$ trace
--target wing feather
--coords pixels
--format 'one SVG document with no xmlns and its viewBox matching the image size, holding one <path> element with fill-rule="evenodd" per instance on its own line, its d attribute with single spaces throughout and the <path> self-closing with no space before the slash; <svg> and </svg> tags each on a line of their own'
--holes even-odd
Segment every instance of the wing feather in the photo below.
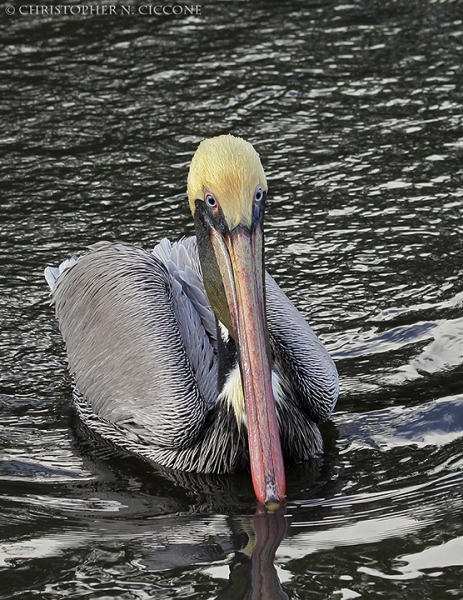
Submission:
<svg viewBox="0 0 463 600">
<path fill-rule="evenodd" d="M 200 435 L 207 413 L 206 402 L 198 387 L 186 353 L 172 299 L 173 293 L 172 282 L 166 269 L 155 256 L 133 246 L 114 244 L 98 248 L 81 257 L 57 278 L 53 295 L 61 331 L 66 342 L 70 371 L 81 395 L 94 413 L 101 419 L 138 436 L 145 443 L 162 447 L 178 449 L 190 444 Z"/>
<path fill-rule="evenodd" d="M 337 369 L 332 359 L 312 329 L 270 275 L 266 272 L 266 287 L 267 315 L 270 339 L 275 353 L 277 365 L 287 383 L 292 389 L 299 405 L 314 422 L 323 422 L 329 418 L 336 403 L 339 391 Z"/>
</svg>

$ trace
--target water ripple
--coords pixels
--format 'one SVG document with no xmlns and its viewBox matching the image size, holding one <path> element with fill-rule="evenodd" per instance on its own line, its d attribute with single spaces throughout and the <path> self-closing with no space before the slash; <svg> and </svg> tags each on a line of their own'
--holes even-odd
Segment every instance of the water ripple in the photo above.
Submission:
<svg viewBox="0 0 463 600">
<path fill-rule="evenodd" d="M 323 430 L 328 443 L 325 459 L 288 470 L 289 530 L 275 561 L 281 578 L 294 598 L 333 597 L 437 598 L 460 595 L 461 578 L 463 298 L 462 153 L 463 98 L 461 85 L 462 25 L 458 2 L 364 2 L 330 3 L 205 3 L 202 17 L 154 19 L 47 16 L 13 17 L 3 20 L 1 147 L 0 295 L 2 371 L 0 378 L 0 440 L 1 522 L 2 597 L 86 598 L 218 597 L 223 591 L 220 579 L 243 568 L 232 561 L 243 522 L 234 513 L 249 513 L 254 507 L 248 478 L 204 480 L 158 473 L 82 436 L 73 420 L 63 346 L 53 319 L 42 269 L 100 239 L 126 241 L 150 248 L 162 237 L 178 238 L 194 231 L 183 194 L 188 164 L 201 138 L 230 131 L 254 142 L 268 174 L 270 190 L 266 226 L 267 266 L 329 347 L 340 369 L 342 394 L 333 421 Z"/>
</svg>

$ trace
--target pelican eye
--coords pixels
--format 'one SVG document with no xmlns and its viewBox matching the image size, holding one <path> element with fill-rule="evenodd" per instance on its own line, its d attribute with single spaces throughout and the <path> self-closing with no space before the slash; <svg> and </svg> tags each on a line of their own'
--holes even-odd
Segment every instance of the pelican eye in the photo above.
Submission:
<svg viewBox="0 0 463 600">
<path fill-rule="evenodd" d="M 259 186 L 258 186 L 255 192 L 254 197 L 255 201 L 258 202 L 262 201 L 264 197 L 264 193 L 261 187 Z"/>
<path fill-rule="evenodd" d="M 211 194 L 210 193 L 205 195 L 205 201 L 208 207 L 213 208 L 215 208 L 217 205 L 217 201 L 215 197 Z"/>
</svg>

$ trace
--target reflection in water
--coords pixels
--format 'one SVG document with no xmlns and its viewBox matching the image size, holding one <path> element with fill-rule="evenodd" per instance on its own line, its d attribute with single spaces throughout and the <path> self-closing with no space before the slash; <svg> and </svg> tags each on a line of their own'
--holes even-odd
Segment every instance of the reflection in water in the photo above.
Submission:
<svg viewBox="0 0 463 600">
<path fill-rule="evenodd" d="M 235 519 L 235 524 L 240 526 L 238 539 L 245 537 L 246 544 L 236 549 L 236 553 L 230 565 L 230 576 L 229 583 L 221 593 L 217 596 L 217 600 L 287 600 L 288 596 L 283 590 L 279 581 L 274 563 L 276 551 L 285 535 L 287 528 L 287 520 L 283 509 L 278 512 L 269 512 L 263 507 L 258 509 L 252 521 L 248 518 Z"/>
<path fill-rule="evenodd" d="M 447 532 L 457 527 L 463 504 L 461 494 L 463 455 L 460 442 L 463 432 L 461 425 L 462 396 L 455 396 L 424 406 L 400 410 L 394 407 L 366 413 L 338 415 L 334 432 L 340 439 L 324 460 L 309 469 L 307 464 L 288 470 L 288 488 L 291 495 L 289 527 L 286 537 L 287 517 L 282 513 L 257 512 L 253 517 L 248 516 L 254 499 L 248 476 L 216 477 L 169 471 L 157 472 L 143 461 L 112 452 L 90 437 L 79 440 L 80 453 L 72 453 L 66 460 L 44 454 L 43 447 L 69 447 L 68 430 L 52 438 L 37 414 L 35 444 L 27 449 L 21 446 L 21 430 L 12 414 L 9 420 L 18 436 L 15 452 L 0 463 L 3 496 L 1 521 L 6 537 L 0 544 L 0 568 L 7 570 L 10 589 L 29 589 L 12 568 L 17 565 L 45 572 L 42 565 L 61 569 L 64 581 L 53 583 L 58 598 L 71 591 L 77 595 L 87 589 L 126 594 L 136 585 L 147 594 L 175 585 L 176 590 L 199 580 L 213 598 L 286 598 L 276 575 L 274 559 L 290 578 L 290 587 L 307 572 L 332 572 L 334 555 L 340 570 L 332 573 L 333 587 L 351 581 L 357 590 L 363 573 L 376 580 L 395 581 L 412 576 L 422 563 L 429 565 L 436 556 L 430 552 L 422 555 L 412 541 L 429 538 L 444 513 L 448 515 Z M 397 565 L 392 561 L 389 572 L 360 561 L 359 554 L 366 548 L 375 561 L 380 562 L 384 547 L 397 542 L 396 558 L 407 560 L 411 566 L 394 575 Z M 448 557 L 448 566 L 457 564 L 454 553 Z M 117 573 L 117 581 L 107 578 L 107 572 Z M 217 584 L 217 571 L 227 584 Z M 445 432 L 452 437 L 453 444 L 444 439 Z M 302 597 L 311 597 L 310 584 L 308 588 Z M 19 492 L 23 486 L 27 486 L 27 495 Z M 455 545 L 442 546 L 451 551 Z M 351 562 L 360 568 L 351 570 Z M 408 451 L 417 446 L 422 450 Z"/>
<path fill-rule="evenodd" d="M 224 517 L 196 516 L 173 516 L 154 519 L 148 517 L 141 523 L 138 518 L 129 518 L 126 509 L 131 513 L 138 513 L 140 508 L 135 501 L 128 499 L 129 504 L 125 505 L 109 498 L 94 502 L 93 507 L 77 502 L 64 504 L 57 502 L 55 507 L 70 514 L 80 515 L 82 519 L 90 515 L 91 510 L 106 513 L 106 519 L 84 528 L 69 524 L 58 532 L 48 532 L 33 538 L 0 544 L 0 568 L 9 569 L 18 564 L 26 565 L 38 561 L 47 565 L 48 561 L 63 562 L 76 572 L 72 586 L 76 591 L 89 585 L 96 574 L 111 565 L 114 570 L 121 562 L 121 548 L 125 548 L 131 559 L 131 570 L 125 573 L 126 581 L 121 580 L 116 584 L 107 584 L 106 589 L 115 593 L 130 589 L 132 578 L 144 571 L 154 574 L 158 572 L 157 581 L 165 580 L 178 569 L 222 561 L 227 554 L 233 557 L 226 561 L 229 565 L 229 580 L 217 596 L 217 600 L 283 600 L 289 598 L 280 585 L 274 563 L 276 551 L 287 530 L 287 519 L 283 510 L 277 513 L 268 513 L 265 509 L 257 510 L 254 516 L 232 516 L 227 521 Z M 76 569 L 72 565 L 72 556 L 78 554 L 85 556 L 81 566 Z M 157 587 L 148 581 L 139 587 L 147 593 L 153 593 Z M 123 521 L 107 518 L 111 512 L 115 515 L 119 512 L 126 513 Z M 63 588 L 57 585 L 56 592 L 63 593 Z M 40 498 L 30 504 L 39 506 Z M 17 579 L 12 573 L 11 579 Z"/>
</svg>

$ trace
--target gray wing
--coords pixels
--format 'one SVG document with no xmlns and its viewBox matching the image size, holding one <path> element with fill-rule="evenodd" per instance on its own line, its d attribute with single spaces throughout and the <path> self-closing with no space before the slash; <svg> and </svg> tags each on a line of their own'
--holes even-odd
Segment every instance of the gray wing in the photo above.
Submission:
<svg viewBox="0 0 463 600">
<path fill-rule="evenodd" d="M 186 303 L 181 290 L 175 292 L 169 272 L 157 257 L 135 247 L 119 244 L 101 246 L 81 257 L 58 277 L 53 289 L 53 298 L 61 331 L 66 344 L 70 370 L 78 390 L 86 403 L 98 417 L 146 444 L 178 449 L 192 444 L 200 436 L 212 399 L 204 396 L 197 383 L 193 367 L 188 358 L 175 309 L 175 304 Z M 214 369 L 213 348 L 204 338 L 203 346 L 207 347 L 206 357 L 210 370 Z M 46 278 L 52 285 L 57 274 L 56 270 L 48 269 Z M 175 293 L 178 297 L 176 302 L 172 301 Z M 189 306 L 190 313 L 196 312 Z"/>
<path fill-rule="evenodd" d="M 284 379 L 286 384 L 293 392 L 293 396 L 297 401 L 300 408 L 316 423 L 325 421 L 329 418 L 337 400 L 339 390 L 337 370 L 332 359 L 312 329 L 270 275 L 266 272 L 266 288 L 267 316 L 270 340 L 275 354 L 275 366 Z"/>
<path fill-rule="evenodd" d="M 172 244 L 168 239 L 164 239 L 153 249 L 153 254 L 161 262 L 168 272 L 172 286 L 172 299 L 174 311 L 179 325 L 179 329 L 188 359 L 193 369 L 198 386 L 205 398 L 209 409 L 214 406 L 217 398 L 217 326 L 215 317 L 204 287 L 196 242 L 196 237 L 188 237 Z"/>
</svg>

